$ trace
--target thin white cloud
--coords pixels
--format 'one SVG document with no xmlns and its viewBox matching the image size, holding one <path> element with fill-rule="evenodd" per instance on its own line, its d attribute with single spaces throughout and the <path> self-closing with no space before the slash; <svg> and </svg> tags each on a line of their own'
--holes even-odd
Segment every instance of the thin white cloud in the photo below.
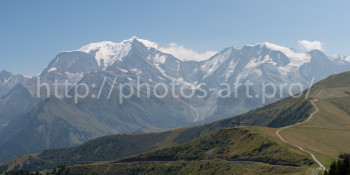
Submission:
<svg viewBox="0 0 350 175">
<path fill-rule="evenodd" d="M 158 48 L 161 51 L 165 53 L 171 54 L 176 57 L 183 61 L 190 61 L 188 60 L 197 61 L 201 61 L 209 59 L 209 58 L 217 53 L 217 51 L 210 50 L 206 51 L 203 53 L 199 53 L 192 50 L 186 48 L 182 46 L 177 45 L 177 44 L 172 42 L 167 46 L 164 47 L 162 46 Z"/>
<path fill-rule="evenodd" d="M 322 47 L 322 43 L 319 41 L 311 41 L 303 40 L 299 40 L 298 42 L 300 47 L 301 47 L 301 49 L 308 51 L 315 50 L 315 49 L 323 51 L 321 50 L 323 50 Z"/>
</svg>

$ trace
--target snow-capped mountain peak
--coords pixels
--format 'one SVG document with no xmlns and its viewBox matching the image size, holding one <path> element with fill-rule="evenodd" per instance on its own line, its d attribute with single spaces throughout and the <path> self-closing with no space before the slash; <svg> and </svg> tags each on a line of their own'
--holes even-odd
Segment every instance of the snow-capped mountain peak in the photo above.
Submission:
<svg viewBox="0 0 350 175">
<path fill-rule="evenodd" d="M 105 68 L 111 65 L 115 62 L 118 61 L 122 61 L 123 57 L 127 55 L 132 48 L 132 44 L 135 40 L 142 43 L 145 47 L 158 49 L 158 44 L 147 40 L 136 38 L 138 37 L 134 36 L 129 39 L 123 41 L 119 43 L 115 43 L 110 41 L 104 41 L 96 43 L 92 43 L 85 46 L 77 50 L 82 52 L 89 53 L 96 52 L 95 54 L 95 58 L 99 66 Z"/>
<path fill-rule="evenodd" d="M 156 43 L 148 40 L 142 39 L 140 39 L 136 38 L 136 40 L 142 43 L 145 47 L 158 49 L 159 47 L 160 46 Z"/>
<path fill-rule="evenodd" d="M 87 53 L 96 52 L 95 54 L 95 58 L 99 66 L 101 66 L 105 68 L 113 64 L 115 61 L 120 60 L 126 55 L 128 54 L 131 49 L 131 44 L 132 40 L 126 40 L 120 43 L 116 43 L 108 41 L 105 41 L 96 43 L 92 43 L 82 47 L 77 51 L 81 51 Z"/>
<path fill-rule="evenodd" d="M 75 51 L 79 51 L 87 53 L 95 53 L 95 57 L 97 62 L 99 66 L 105 69 L 112 64 L 117 61 L 122 61 L 123 57 L 127 55 L 132 48 L 132 44 L 135 40 L 143 44 L 146 48 L 150 49 L 152 48 L 164 53 L 170 54 L 182 61 L 203 61 L 207 60 L 211 57 L 217 53 L 217 51 L 210 50 L 200 53 L 176 44 L 177 43 L 171 43 L 167 46 L 163 46 L 151 41 L 143 39 L 134 36 L 129 39 L 123 41 L 119 43 L 115 43 L 110 41 L 106 41 L 95 43 L 91 43 Z"/>
<path fill-rule="evenodd" d="M 266 48 L 273 51 L 277 51 L 282 53 L 291 60 L 289 66 L 299 67 L 302 65 L 311 61 L 311 57 L 309 53 L 299 52 L 296 51 L 290 48 L 267 42 L 263 42 L 255 45 L 246 45 L 249 46 L 256 46 L 258 45 L 263 48 Z"/>
</svg>

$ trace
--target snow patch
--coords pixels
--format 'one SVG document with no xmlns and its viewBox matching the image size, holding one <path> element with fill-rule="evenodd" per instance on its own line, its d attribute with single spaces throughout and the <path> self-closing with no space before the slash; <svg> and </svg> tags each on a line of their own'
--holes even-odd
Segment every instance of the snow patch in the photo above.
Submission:
<svg viewBox="0 0 350 175">
<path fill-rule="evenodd" d="M 229 64 L 228 68 L 225 75 L 225 81 L 229 80 L 227 79 L 230 78 L 233 74 L 235 69 L 238 63 L 239 62 L 234 62 L 234 60 L 231 60 Z"/>
<path fill-rule="evenodd" d="M 119 70 L 123 71 L 121 72 L 128 73 L 128 70 L 122 69 Z"/>
<path fill-rule="evenodd" d="M 139 39 L 137 38 L 138 41 L 144 44 L 144 46 L 148 47 L 149 48 L 158 48 L 159 47 L 158 44 L 144 39 Z"/>
<path fill-rule="evenodd" d="M 56 67 L 52 67 L 46 72 L 52 72 L 57 70 L 57 68 Z"/>
<path fill-rule="evenodd" d="M 291 49 L 287 47 L 281 46 L 275 44 L 271 44 L 271 43 L 266 42 L 264 43 L 263 43 L 266 47 L 272 50 L 280 51 L 281 52 L 287 56 L 287 57 L 291 59 L 292 63 L 293 61 L 296 66 L 299 66 L 303 64 L 311 61 L 311 56 L 309 54 L 305 53 L 300 53 L 296 52 Z"/>
<path fill-rule="evenodd" d="M 137 73 L 135 74 L 141 74 L 143 72 L 135 68 L 134 68 L 130 70 Z"/>
<path fill-rule="evenodd" d="M 5 78 L 4 77 L 4 82 L 2 82 L 2 84 L 3 84 L 7 83 L 10 78 L 9 79 Z M 1 83 L 1 80 L 0 82 Z"/>
<path fill-rule="evenodd" d="M 161 55 L 157 54 L 154 58 L 154 61 L 158 63 L 164 64 L 166 60 L 167 55 L 166 57 L 166 55 Z"/>
</svg>

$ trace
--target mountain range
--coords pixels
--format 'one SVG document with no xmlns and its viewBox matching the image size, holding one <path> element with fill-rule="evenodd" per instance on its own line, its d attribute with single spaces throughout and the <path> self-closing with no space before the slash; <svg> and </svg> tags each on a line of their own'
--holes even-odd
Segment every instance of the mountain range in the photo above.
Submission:
<svg viewBox="0 0 350 175">
<path fill-rule="evenodd" d="M 318 165 L 314 160 L 318 160 L 328 168 L 332 161 L 337 158 L 340 153 L 349 152 L 350 95 L 350 71 L 330 76 L 314 84 L 309 90 L 304 91 L 300 98 L 289 97 L 274 103 L 241 115 L 218 121 L 208 124 L 191 127 L 174 129 L 162 132 L 135 134 L 116 134 L 104 136 L 89 141 L 81 145 L 73 147 L 47 150 L 37 154 L 22 156 L 0 165 L 0 171 L 22 169 L 34 171 L 42 170 L 44 174 L 55 174 L 59 165 L 68 165 L 68 167 L 63 166 L 57 171 L 69 174 L 187 174 L 193 173 L 198 174 L 218 173 L 223 174 L 237 173 L 242 174 L 314 174 L 321 173 Z M 282 140 L 277 134 L 282 126 L 288 126 L 280 134 L 286 140 Z"/>
<path fill-rule="evenodd" d="M 1 162 L 25 154 L 39 152 L 46 149 L 78 145 L 86 141 L 99 136 L 112 133 L 139 132 L 168 129 L 206 123 L 238 115 L 274 102 L 290 95 L 288 89 L 276 87 L 277 95 L 262 102 L 262 83 L 287 84 L 300 83 L 304 89 L 316 82 L 332 74 L 350 70 L 350 57 L 336 56 L 328 56 L 319 50 L 314 50 L 304 53 L 298 52 L 290 48 L 273 44 L 267 42 L 254 45 L 248 45 L 241 48 L 229 47 L 222 50 L 206 60 L 198 61 L 179 58 L 159 48 L 159 44 L 146 40 L 133 37 L 120 43 L 107 42 L 91 43 L 77 50 L 59 53 L 38 76 L 28 77 L 17 75 L 4 71 L 0 72 L 0 134 Z M 167 84 L 174 82 L 184 85 L 187 92 L 194 88 L 196 94 L 200 94 L 198 87 L 201 83 L 207 84 L 204 88 L 209 92 L 207 97 L 203 98 L 196 97 L 190 98 L 181 97 L 177 98 L 168 95 L 163 98 L 157 98 L 153 93 L 148 98 L 147 89 L 141 89 L 139 98 L 135 94 L 119 103 L 120 91 L 112 82 L 103 83 L 105 78 L 112 80 L 117 77 L 117 83 L 128 83 L 136 85 L 139 77 L 141 83 L 148 83 L 153 89 L 158 82 Z M 216 93 L 209 90 L 222 88 L 222 83 L 234 85 L 248 81 L 256 85 L 248 89 L 256 98 L 249 98 L 245 95 L 246 87 L 242 86 L 236 91 L 227 92 L 236 98 L 219 98 Z M 57 90 L 61 98 L 54 97 L 55 88 L 53 84 L 66 82 L 79 84 L 84 83 L 91 86 L 90 90 L 86 98 L 79 99 L 79 103 L 75 103 L 74 98 L 66 98 L 62 96 L 66 93 L 73 97 L 85 89 L 80 88 L 77 92 L 73 86 L 67 90 L 61 86 Z M 50 84 L 50 96 L 46 96 L 47 89 L 43 85 L 38 93 L 38 81 Z M 276 127 L 284 125 L 272 119 L 261 125 Z M 244 121 L 246 125 L 253 125 L 259 123 L 254 120 Z M 177 87 L 174 91 L 178 92 L 181 88 Z M 96 94 L 100 94 L 99 98 L 95 98 Z"/>
</svg>

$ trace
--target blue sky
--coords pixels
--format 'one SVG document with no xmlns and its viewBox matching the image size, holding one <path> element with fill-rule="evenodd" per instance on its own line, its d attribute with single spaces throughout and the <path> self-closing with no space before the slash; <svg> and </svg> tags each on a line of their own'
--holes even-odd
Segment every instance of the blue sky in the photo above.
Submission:
<svg viewBox="0 0 350 175">
<path fill-rule="evenodd" d="M 350 15 L 349 11 L 350 1 L 335 1 L 297 0 L 283 1 L 279 0 L 253 1 L 248 0 L 236 1 L 205 0 L 147 1 L 77 0 L 64 0 L 56 1 L 38 0 L 32 1 L 0 0 L 0 69 L 5 69 L 15 73 L 20 73 L 26 75 L 32 75 L 40 72 L 60 51 L 73 50 L 92 42 L 107 41 L 119 42 L 134 36 L 146 39 L 165 45 L 171 42 L 202 53 L 207 50 L 220 50 L 226 47 L 233 46 L 241 47 L 246 44 L 253 44 L 265 41 L 298 49 L 298 40 L 321 41 L 323 45 L 323 50 L 328 54 L 350 55 Z"/>
</svg>

